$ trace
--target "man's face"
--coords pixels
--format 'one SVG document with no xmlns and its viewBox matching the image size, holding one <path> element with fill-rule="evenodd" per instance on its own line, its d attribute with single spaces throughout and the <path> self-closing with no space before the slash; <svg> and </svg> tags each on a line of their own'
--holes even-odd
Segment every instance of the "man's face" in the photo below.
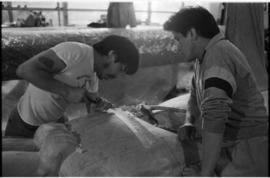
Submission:
<svg viewBox="0 0 270 178">
<path fill-rule="evenodd" d="M 119 63 L 115 63 L 116 57 L 115 55 L 108 55 L 108 60 L 101 65 L 96 71 L 96 73 L 99 79 L 103 80 L 107 80 L 116 78 L 117 77 L 121 74 L 124 74 L 125 68 L 125 66 L 123 64 Z"/>
<path fill-rule="evenodd" d="M 184 58 L 186 62 L 190 62 L 194 60 L 196 58 L 193 55 L 193 45 L 191 35 L 189 32 L 187 33 L 186 37 L 182 35 L 183 34 L 177 32 L 173 32 L 174 39 L 178 42 L 179 46 L 179 48 L 184 55 Z"/>
</svg>

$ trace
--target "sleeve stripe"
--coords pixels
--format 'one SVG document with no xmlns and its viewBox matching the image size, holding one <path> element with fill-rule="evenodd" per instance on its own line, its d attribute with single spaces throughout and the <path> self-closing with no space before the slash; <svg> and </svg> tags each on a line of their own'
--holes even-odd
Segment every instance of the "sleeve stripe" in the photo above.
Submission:
<svg viewBox="0 0 270 178">
<path fill-rule="evenodd" d="M 233 90 L 232 85 L 231 87 L 230 83 L 225 80 L 219 78 L 213 77 L 211 78 L 209 78 L 205 80 L 205 84 L 204 89 L 211 88 L 209 87 L 214 87 L 224 90 L 229 97 L 232 98 Z"/>
<path fill-rule="evenodd" d="M 236 83 L 235 78 L 231 72 L 225 68 L 220 66 L 212 66 L 212 67 L 205 71 L 204 77 L 204 81 L 205 80 L 209 78 L 218 78 L 222 79 L 226 81 L 231 85 L 233 89 L 233 93 L 236 92 L 237 87 Z"/>
</svg>

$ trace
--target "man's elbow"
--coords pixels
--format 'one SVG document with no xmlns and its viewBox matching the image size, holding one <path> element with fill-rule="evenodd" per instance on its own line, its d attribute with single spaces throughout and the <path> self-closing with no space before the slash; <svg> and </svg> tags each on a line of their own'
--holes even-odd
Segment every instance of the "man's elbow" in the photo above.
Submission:
<svg viewBox="0 0 270 178">
<path fill-rule="evenodd" d="M 24 64 L 21 64 L 16 70 L 16 74 L 19 78 L 26 79 L 29 74 L 30 70 L 28 69 L 27 68 Z"/>
<path fill-rule="evenodd" d="M 16 75 L 21 78 L 24 78 L 22 77 L 24 74 L 23 75 L 24 71 L 24 70 L 22 66 L 21 65 L 17 67 L 16 71 Z"/>
</svg>

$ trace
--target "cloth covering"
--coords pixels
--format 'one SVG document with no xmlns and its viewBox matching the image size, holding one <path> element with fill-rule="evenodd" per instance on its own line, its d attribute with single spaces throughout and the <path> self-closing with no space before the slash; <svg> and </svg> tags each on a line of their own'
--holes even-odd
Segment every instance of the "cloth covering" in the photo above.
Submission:
<svg viewBox="0 0 270 178">
<path fill-rule="evenodd" d="M 130 25 L 130 27 L 135 27 L 136 25 L 136 19 L 135 14 L 134 7 L 132 2 L 111 2 L 108 9 L 107 22 L 108 24 L 106 25 L 110 28 L 124 28 L 128 25 Z"/>
<path fill-rule="evenodd" d="M 266 68 L 264 52 L 264 32 L 263 9 L 263 3 L 228 3 L 227 6 L 226 34 L 226 37 L 231 41 L 244 53 L 247 58 L 248 62 L 252 69 L 258 84 L 261 91 L 268 89 L 267 75 Z"/>
</svg>

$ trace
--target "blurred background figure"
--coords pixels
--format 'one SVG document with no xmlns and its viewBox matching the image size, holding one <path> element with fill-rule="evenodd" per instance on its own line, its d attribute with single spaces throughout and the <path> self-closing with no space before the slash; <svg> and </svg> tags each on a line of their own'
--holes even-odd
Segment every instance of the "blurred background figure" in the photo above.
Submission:
<svg viewBox="0 0 270 178">
<path fill-rule="evenodd" d="M 96 22 L 92 22 L 86 26 L 89 26 L 87 27 L 98 28 L 106 28 L 107 26 L 107 15 L 106 14 L 102 14 L 100 17 L 100 19 Z"/>
<path fill-rule="evenodd" d="M 110 2 L 107 15 L 107 27 L 112 28 L 125 28 L 129 25 L 131 27 L 136 27 L 136 19 L 135 14 L 134 7 L 132 2 Z"/>
<path fill-rule="evenodd" d="M 50 23 L 46 22 L 46 18 L 45 17 L 42 13 L 42 11 L 31 11 L 29 15 L 28 15 L 26 19 L 21 18 L 17 18 L 16 25 L 18 27 L 44 27 L 50 25 L 48 24 Z"/>
</svg>

